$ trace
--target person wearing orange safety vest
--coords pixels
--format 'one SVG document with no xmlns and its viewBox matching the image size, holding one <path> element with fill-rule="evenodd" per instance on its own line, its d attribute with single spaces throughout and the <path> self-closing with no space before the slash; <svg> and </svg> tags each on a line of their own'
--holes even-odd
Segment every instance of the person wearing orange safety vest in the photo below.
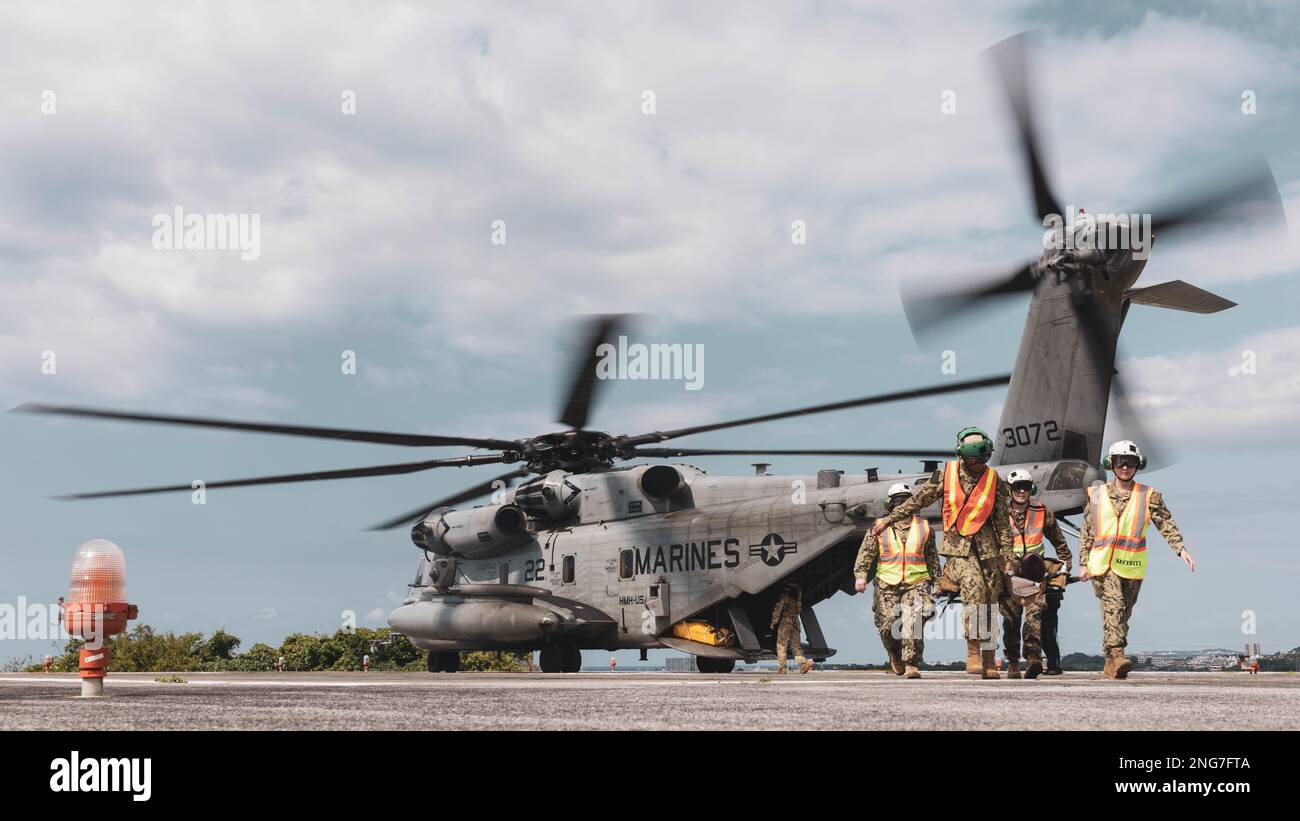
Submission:
<svg viewBox="0 0 1300 821">
<path fill-rule="evenodd" d="M 1084 512 L 1080 540 L 1081 580 L 1091 580 L 1102 614 L 1105 675 L 1113 679 L 1125 679 L 1133 664 L 1123 655 L 1127 640 L 1129 620 L 1145 575 L 1147 562 L 1146 533 L 1149 524 L 1154 523 L 1168 544 L 1194 573 L 1196 566 L 1194 559 L 1183 543 L 1183 538 L 1160 493 L 1152 487 L 1133 481 L 1137 471 L 1147 464 L 1136 443 L 1127 440 L 1113 443 L 1102 465 L 1115 474 L 1111 482 L 1090 487 Z"/>
<path fill-rule="evenodd" d="M 869 531 L 864 537 L 854 565 L 857 592 L 865 592 L 872 564 L 876 566 L 873 604 L 875 623 L 889 658 L 891 672 L 912 679 L 920 678 L 919 666 L 923 663 L 924 644 L 922 634 L 923 622 L 934 612 L 931 585 L 939 576 L 939 561 L 932 527 L 923 517 L 916 515 L 890 526 L 879 540 Z M 890 510 L 911 498 L 912 489 L 907 483 L 896 483 L 888 489 L 886 507 Z"/>
<path fill-rule="evenodd" d="M 958 433 L 955 454 L 957 458 L 936 471 L 911 499 L 899 505 L 874 523 L 871 533 L 878 537 L 888 527 L 916 515 L 932 504 L 941 500 L 943 529 L 937 553 L 947 558 L 944 571 L 959 585 L 967 644 L 966 672 L 990 679 L 1000 678 L 994 657 L 994 627 L 998 600 L 1003 588 L 1003 571 L 1012 549 L 1013 540 L 1009 522 L 1009 488 L 987 464 L 993 450 L 993 442 L 983 430 L 969 426 Z"/>
<path fill-rule="evenodd" d="M 1042 655 L 1043 616 L 1046 605 L 1043 577 L 1044 538 L 1051 542 L 1058 558 L 1066 567 L 1067 575 L 1072 562 L 1072 555 L 1052 511 L 1031 500 L 1037 486 L 1028 470 L 1016 469 L 1006 477 L 1012 491 L 1009 518 L 1013 539 L 1012 557 L 1007 568 L 1008 582 L 999 603 L 1003 627 L 1003 644 L 1008 679 L 1021 678 L 1019 662 L 1023 639 L 1026 678 L 1035 679 L 1043 672 Z"/>
</svg>

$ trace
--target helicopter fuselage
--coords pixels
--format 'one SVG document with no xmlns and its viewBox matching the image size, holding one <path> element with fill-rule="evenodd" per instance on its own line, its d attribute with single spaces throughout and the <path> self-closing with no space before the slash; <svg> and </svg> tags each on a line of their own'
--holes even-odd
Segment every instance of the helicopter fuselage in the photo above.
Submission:
<svg viewBox="0 0 1300 821">
<path fill-rule="evenodd" d="M 571 520 L 557 521 L 530 513 L 528 538 L 517 546 L 483 555 L 425 553 L 407 599 L 388 617 L 392 628 L 426 650 L 536 650 L 555 643 L 610 650 L 669 646 L 707 656 L 756 659 L 771 651 L 768 615 L 783 582 L 793 579 L 801 583 L 811 657 L 832 655 L 811 612 L 812 606 L 841 590 L 853 595 L 852 567 L 866 527 L 885 511 L 886 488 L 896 480 L 919 484 L 930 479 L 929 473 L 880 477 L 827 471 L 811 476 L 714 476 L 686 464 L 630 467 L 582 474 L 555 473 L 533 481 L 574 488 Z M 999 466 L 1000 475 L 1018 467 L 1028 469 L 1042 488 L 1039 501 L 1062 513 L 1082 509 L 1085 488 L 1100 475 L 1084 462 L 1066 461 L 1041 464 Z M 675 639 L 671 627 L 691 618 L 733 631 L 739 643 L 729 650 Z M 503 495 L 500 506 L 514 506 L 530 490 L 527 485 Z M 425 521 L 458 520 L 438 510 Z M 665 481 L 667 470 L 675 471 L 680 482 Z M 924 515 L 938 518 L 938 505 Z"/>
</svg>

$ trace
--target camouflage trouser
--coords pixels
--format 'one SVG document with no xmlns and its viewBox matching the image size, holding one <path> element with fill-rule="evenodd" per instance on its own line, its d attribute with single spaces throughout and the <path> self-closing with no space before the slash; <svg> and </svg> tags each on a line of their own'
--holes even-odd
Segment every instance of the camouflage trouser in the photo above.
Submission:
<svg viewBox="0 0 1300 821">
<path fill-rule="evenodd" d="M 1057 642 L 1058 618 L 1058 613 L 1063 600 L 1063 591 L 1050 587 L 1046 594 L 1046 598 L 1042 621 L 1042 645 L 1047 666 L 1052 669 L 1060 669 L 1060 650 Z"/>
<path fill-rule="evenodd" d="M 874 604 L 875 623 L 885 648 L 890 655 L 899 657 L 904 664 L 919 665 L 922 661 L 924 646 L 922 632 L 925 619 L 933 614 L 933 603 L 930 593 L 930 581 L 922 581 L 911 584 L 883 585 L 877 580 L 875 587 Z"/>
<path fill-rule="evenodd" d="M 1102 618 L 1103 640 L 1103 649 L 1122 648 L 1127 646 L 1128 623 L 1142 583 L 1142 579 L 1124 579 L 1112 571 L 1099 578 L 1093 577 L 1092 582 L 1094 593 L 1099 601 Z"/>
<path fill-rule="evenodd" d="M 1003 622 L 1003 635 L 1004 655 L 1008 662 L 1020 659 L 1022 634 L 1021 623 L 1023 615 L 1023 647 L 1025 658 L 1031 655 L 1041 657 L 1041 642 L 1042 618 L 1045 605 L 1045 594 L 1041 591 L 1033 595 L 1025 597 L 1008 594 L 1003 595 L 1000 600 L 1000 611 Z"/>
<path fill-rule="evenodd" d="M 979 640 L 985 643 L 987 649 L 994 641 L 995 610 L 1003 588 L 1003 560 L 997 557 L 981 561 L 974 557 L 949 557 L 946 564 L 952 568 L 952 575 L 959 585 L 964 619 L 964 635 L 967 640 Z"/>
<path fill-rule="evenodd" d="M 778 667 L 782 668 L 786 666 L 787 644 L 792 648 L 796 663 L 803 664 L 805 659 L 799 639 L 799 625 L 792 620 L 782 620 L 778 625 L 777 631 L 776 658 Z"/>
</svg>

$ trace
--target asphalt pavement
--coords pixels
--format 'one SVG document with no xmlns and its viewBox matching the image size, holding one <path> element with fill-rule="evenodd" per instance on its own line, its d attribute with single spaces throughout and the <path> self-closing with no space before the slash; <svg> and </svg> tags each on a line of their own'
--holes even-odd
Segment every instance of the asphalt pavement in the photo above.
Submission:
<svg viewBox="0 0 1300 821">
<path fill-rule="evenodd" d="M 1107 681 L 1098 673 L 1073 673 L 1035 680 L 982 681 L 962 673 L 928 673 L 920 680 L 904 680 L 879 672 L 817 671 L 807 675 L 742 672 L 720 675 L 689 673 L 589 672 L 574 674 L 508 673 L 185 673 L 186 684 L 156 682 L 154 674 L 109 674 L 102 699 L 82 699 L 76 674 L 0 674 L 0 729 L 424 729 L 457 730 L 520 729 L 762 730 L 767 729 L 1078 729 L 1164 730 L 1173 729 L 1300 729 L 1300 677 L 1294 674 L 1186 673 L 1136 673 L 1124 682 Z"/>
</svg>

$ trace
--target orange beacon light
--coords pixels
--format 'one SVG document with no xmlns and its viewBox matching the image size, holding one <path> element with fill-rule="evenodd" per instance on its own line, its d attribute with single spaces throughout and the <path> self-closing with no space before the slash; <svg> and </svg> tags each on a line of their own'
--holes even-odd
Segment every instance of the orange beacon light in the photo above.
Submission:
<svg viewBox="0 0 1300 821">
<path fill-rule="evenodd" d="M 120 547 L 105 539 L 93 539 L 81 545 L 74 555 L 69 591 L 64 604 L 64 622 L 68 633 L 82 637 L 86 642 L 79 652 L 79 672 L 82 682 L 82 697 L 103 696 L 103 683 L 109 661 L 107 637 L 124 632 L 128 621 L 137 617 L 138 607 L 126 602 L 124 557 Z"/>
</svg>

